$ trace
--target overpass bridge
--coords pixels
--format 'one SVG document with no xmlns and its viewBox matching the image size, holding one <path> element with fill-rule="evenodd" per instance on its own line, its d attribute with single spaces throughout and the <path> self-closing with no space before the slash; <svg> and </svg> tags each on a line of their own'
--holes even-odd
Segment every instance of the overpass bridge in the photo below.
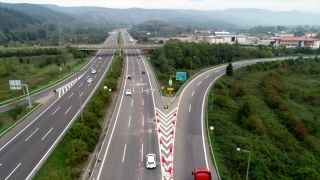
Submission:
<svg viewBox="0 0 320 180">
<path fill-rule="evenodd" d="M 93 50 L 110 49 L 152 49 L 159 48 L 165 45 L 163 44 L 130 44 L 112 45 L 88 45 L 82 44 L 84 45 L 70 45 L 74 48 L 81 50 Z"/>
</svg>

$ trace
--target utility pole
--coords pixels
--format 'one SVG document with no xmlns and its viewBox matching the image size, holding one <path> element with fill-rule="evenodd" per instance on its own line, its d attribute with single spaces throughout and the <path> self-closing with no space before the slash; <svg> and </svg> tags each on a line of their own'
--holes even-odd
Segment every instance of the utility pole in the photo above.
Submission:
<svg viewBox="0 0 320 180">
<path fill-rule="evenodd" d="M 20 81 L 21 79 L 21 84 L 23 84 L 22 80 L 22 76 L 21 71 L 24 69 L 21 69 L 20 72 L 20 79 L 21 77 Z M 25 96 L 25 94 L 24 87 L 22 85 L 23 92 Z"/>
</svg>

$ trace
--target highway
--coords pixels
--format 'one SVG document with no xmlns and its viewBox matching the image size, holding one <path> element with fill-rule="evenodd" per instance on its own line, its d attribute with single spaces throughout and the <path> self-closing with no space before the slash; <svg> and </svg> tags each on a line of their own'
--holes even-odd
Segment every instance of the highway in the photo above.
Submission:
<svg viewBox="0 0 320 180">
<path fill-rule="evenodd" d="M 150 76 L 153 78 L 152 74 L 147 66 L 146 61 L 143 56 L 139 57 L 137 56 L 141 54 L 139 50 L 135 49 L 131 50 L 125 50 L 126 58 L 125 56 L 126 66 L 124 78 L 131 74 L 132 79 L 125 79 L 123 87 L 120 91 L 121 95 L 119 103 L 110 127 L 107 133 L 107 137 L 102 148 L 100 156 L 101 160 L 96 166 L 92 174 L 92 178 L 103 180 L 119 180 L 128 179 L 132 180 L 145 179 L 161 179 L 161 173 L 158 141 L 157 130 L 155 121 L 154 92 L 152 88 L 156 88 L 156 85 L 152 84 Z M 152 153 L 156 154 L 157 162 L 157 167 L 154 169 L 146 169 L 145 162 L 145 157 L 147 153 Z M 124 44 L 130 44 L 130 36 L 122 29 L 122 34 L 124 37 Z M 132 96 L 126 96 L 124 92 L 126 88 L 132 90 Z M 141 74 L 141 71 L 146 71 L 146 74 Z M 157 96 L 159 99 L 159 92 Z"/>
<path fill-rule="evenodd" d="M 212 173 L 212 179 L 218 179 L 217 174 L 210 157 L 208 141 L 206 135 L 205 122 L 205 114 L 206 104 L 205 100 L 210 90 L 211 85 L 221 76 L 226 73 L 225 72 L 227 64 L 226 64 L 201 74 L 193 79 L 184 89 L 179 97 L 175 98 L 173 102 L 180 100 L 178 103 L 177 119 L 175 132 L 176 132 L 174 144 L 173 173 L 173 180 L 193 180 L 191 173 L 195 167 L 207 167 Z M 238 62 L 233 62 L 233 68 L 237 69 L 254 63 L 273 60 L 274 59 L 253 59 L 253 60 Z M 282 60 L 286 58 L 277 58 L 277 60 Z"/>
<path fill-rule="evenodd" d="M 27 179 L 32 178 L 33 174 L 38 170 L 40 163 L 54 146 L 57 142 L 57 139 L 63 135 L 78 115 L 80 111 L 80 100 L 82 101 L 82 107 L 84 107 L 98 86 L 110 65 L 115 50 L 102 50 L 89 62 L 87 66 L 82 69 L 78 73 L 67 80 L 52 88 L 56 88 L 63 84 L 65 88 L 62 92 L 55 94 L 53 98 L 40 108 L 40 111 L 37 111 L 30 116 L 6 134 L 0 139 L 0 179 L 6 180 L 15 179 Z M 118 34 L 114 33 L 106 40 L 105 44 L 116 44 Z M 97 74 L 92 74 L 90 67 L 91 67 L 97 70 Z M 93 83 L 87 83 L 87 78 L 93 78 Z M 79 75 L 79 81 L 77 78 Z M 81 98 L 79 99 L 79 94 Z"/>
</svg>

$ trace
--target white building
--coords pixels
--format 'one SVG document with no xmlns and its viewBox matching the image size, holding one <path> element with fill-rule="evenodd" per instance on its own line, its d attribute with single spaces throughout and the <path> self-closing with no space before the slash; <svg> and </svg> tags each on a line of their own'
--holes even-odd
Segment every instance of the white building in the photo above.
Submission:
<svg viewBox="0 0 320 180">
<path fill-rule="evenodd" d="M 214 32 L 214 35 L 218 36 L 229 35 L 230 35 L 230 32 Z"/>
<path fill-rule="evenodd" d="M 279 32 L 275 33 L 275 36 L 278 37 L 294 37 L 294 33 L 292 32 L 280 31 L 282 32 Z"/>
<path fill-rule="evenodd" d="M 246 41 L 246 36 L 242 35 L 218 35 L 220 36 L 214 35 L 210 35 L 212 36 L 208 36 L 204 37 L 204 41 L 209 43 L 212 44 L 227 43 L 231 44 L 236 42 L 241 43 Z"/>
<path fill-rule="evenodd" d="M 312 32 L 307 32 L 303 33 L 306 34 L 303 36 L 308 37 L 315 37 L 319 34 L 318 33 Z"/>
</svg>

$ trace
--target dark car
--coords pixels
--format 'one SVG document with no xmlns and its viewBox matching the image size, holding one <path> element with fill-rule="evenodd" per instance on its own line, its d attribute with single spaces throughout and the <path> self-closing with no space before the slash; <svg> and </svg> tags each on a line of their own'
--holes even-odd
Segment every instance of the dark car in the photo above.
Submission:
<svg viewBox="0 0 320 180">
<path fill-rule="evenodd" d="M 145 74 L 145 71 L 141 71 L 141 74 Z"/>
<path fill-rule="evenodd" d="M 128 75 L 127 79 L 131 79 L 131 77 L 132 76 Z"/>
</svg>

